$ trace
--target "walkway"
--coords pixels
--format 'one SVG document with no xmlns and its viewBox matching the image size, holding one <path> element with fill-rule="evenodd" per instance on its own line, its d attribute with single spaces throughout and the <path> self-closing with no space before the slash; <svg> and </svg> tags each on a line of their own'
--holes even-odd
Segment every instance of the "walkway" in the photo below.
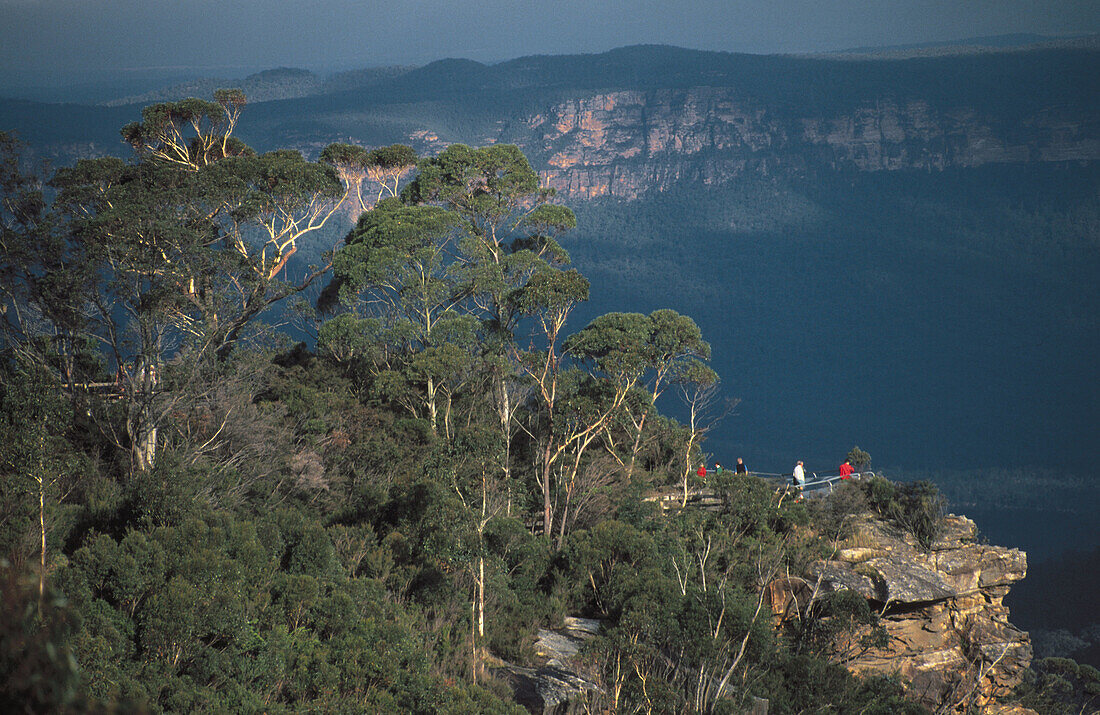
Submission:
<svg viewBox="0 0 1100 715">
<path fill-rule="evenodd" d="M 715 489 L 705 486 L 688 490 L 686 506 L 714 510 L 721 508 L 723 502 L 722 498 Z M 832 492 L 842 480 L 841 475 L 825 476 L 808 479 L 802 491 L 805 498 L 819 498 Z M 655 491 L 644 499 L 659 503 L 662 509 L 679 508 L 684 501 L 684 492 L 682 488 L 666 487 Z M 794 495 L 795 489 L 790 475 L 754 472 L 748 472 L 749 476 L 758 477 L 774 485 L 777 491 L 786 491 Z M 875 477 L 874 471 L 852 473 L 849 478 L 855 480 Z"/>
</svg>

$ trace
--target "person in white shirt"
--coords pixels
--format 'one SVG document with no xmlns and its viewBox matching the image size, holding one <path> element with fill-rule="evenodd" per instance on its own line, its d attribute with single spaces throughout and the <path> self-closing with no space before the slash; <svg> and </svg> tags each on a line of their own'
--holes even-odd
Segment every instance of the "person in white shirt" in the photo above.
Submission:
<svg viewBox="0 0 1100 715">
<path fill-rule="evenodd" d="M 800 459 L 793 470 L 793 477 L 795 484 L 798 488 L 801 491 L 805 484 L 805 473 L 803 463 Z"/>
</svg>

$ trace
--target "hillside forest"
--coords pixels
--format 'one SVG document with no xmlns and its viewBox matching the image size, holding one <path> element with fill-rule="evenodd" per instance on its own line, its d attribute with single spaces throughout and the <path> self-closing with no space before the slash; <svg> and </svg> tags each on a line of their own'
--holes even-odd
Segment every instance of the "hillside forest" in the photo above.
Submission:
<svg viewBox="0 0 1100 715">
<path fill-rule="evenodd" d="M 259 154 L 234 135 L 246 102 L 243 92 L 219 89 L 211 102 L 195 99 L 151 105 L 121 131 L 134 156 L 84 159 L 51 172 L 29 163 L 16 136 L 0 134 L 2 342 L 0 346 L 0 595 L 0 702 L 6 712 L 522 712 L 502 672 L 535 662 L 535 633 L 575 615 L 600 619 L 602 629 L 583 651 L 585 675 L 599 686 L 583 697 L 591 712 L 741 712 L 765 698 L 771 712 L 920 713 L 897 679 L 853 676 L 842 666 L 882 634 L 866 601 L 842 592 L 823 596 L 806 618 L 776 626 L 764 601 L 767 584 L 835 551 L 848 514 L 868 507 L 912 526 L 923 539 L 943 504 L 928 485 L 855 484 L 832 499 L 798 501 L 754 477 L 708 476 L 720 508 L 663 512 L 648 497 L 658 489 L 686 503 L 709 435 L 734 406 L 721 399 L 708 341 L 692 318 L 669 309 L 599 314 L 573 325 L 592 288 L 562 245 L 578 226 L 514 145 L 452 146 L 428 159 L 401 144 L 377 149 L 331 143 L 314 162 L 286 148 Z M 308 268 L 291 259 L 348 212 L 359 217 L 351 231 Z M 1030 698 L 1062 683 L 1066 662 L 1032 676 Z M 677 406 L 678 421 L 657 410 L 657 400 Z"/>
<path fill-rule="evenodd" d="M 518 709 L 496 671 L 506 663 L 530 663 L 535 631 L 572 615 L 596 616 L 605 624 L 584 657 L 601 690 L 588 696 L 596 710 L 737 712 L 760 696 L 779 714 L 828 705 L 840 712 L 920 712 L 894 680 L 848 675 L 836 633 L 875 619 L 863 599 L 823 599 L 819 617 L 776 631 L 763 604 L 766 582 L 828 552 L 837 533 L 810 528 L 810 509 L 755 479 L 720 479 L 721 511 L 662 514 L 644 498 L 655 486 L 686 492 L 693 484 L 702 441 L 729 405 L 718 403 L 708 345 L 693 319 L 670 310 L 599 315 L 577 330 L 568 321 L 591 288 L 558 241 L 575 223 L 514 146 L 454 147 L 422 160 L 405 147 L 328 146 L 315 163 L 288 149 L 258 154 L 233 135 L 246 98 L 238 91 L 218 91 L 214 100 L 153 104 L 121 131 L 135 155 L 80 160 L 47 176 L 25 162 L 17 139 L 2 134 L 2 290 L 0 549 L 4 619 L 0 625 L 0 701 L 8 712 L 148 711 L 512 712 Z M 362 215 L 346 238 L 316 266 L 293 275 L 287 266 L 301 241 L 347 207 Z M 274 306 L 316 337 L 313 346 L 291 342 L 268 320 Z M 678 398 L 690 419 L 679 423 L 656 410 L 659 395 Z M 312 286 L 324 287 L 315 305 L 295 300 Z"/>
</svg>

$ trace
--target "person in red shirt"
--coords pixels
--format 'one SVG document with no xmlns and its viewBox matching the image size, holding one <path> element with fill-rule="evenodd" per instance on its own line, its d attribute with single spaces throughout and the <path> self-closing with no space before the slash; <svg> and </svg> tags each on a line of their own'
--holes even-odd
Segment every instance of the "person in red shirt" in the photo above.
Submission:
<svg viewBox="0 0 1100 715">
<path fill-rule="evenodd" d="M 702 464 L 699 468 L 696 473 L 700 478 L 705 479 L 707 474 L 707 470 L 705 464 Z"/>
<path fill-rule="evenodd" d="M 849 479 L 854 471 L 852 466 L 847 458 L 839 467 L 839 474 L 842 479 Z"/>
</svg>

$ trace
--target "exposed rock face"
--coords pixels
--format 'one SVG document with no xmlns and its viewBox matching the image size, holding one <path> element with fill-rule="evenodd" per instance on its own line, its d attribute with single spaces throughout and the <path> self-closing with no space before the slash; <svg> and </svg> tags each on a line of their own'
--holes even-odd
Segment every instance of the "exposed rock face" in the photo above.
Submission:
<svg viewBox="0 0 1100 715">
<path fill-rule="evenodd" d="M 872 98 L 848 112 L 829 116 L 805 116 L 796 108 L 769 107 L 731 87 L 699 87 L 683 89 L 629 90 L 595 93 L 568 99 L 542 112 L 518 118 L 497 136 L 484 137 L 486 142 L 505 141 L 518 144 L 532 160 L 545 182 L 569 198 L 612 196 L 631 199 L 652 188 L 663 188 L 682 179 L 707 184 L 726 182 L 745 172 L 803 172 L 816 168 L 870 171 L 906 169 L 938 170 L 950 167 L 973 167 L 987 164 L 1043 161 L 1092 160 L 1100 159 L 1100 140 L 1095 127 L 1061 116 L 1056 109 L 1045 110 L 1010 126 L 967 107 L 937 107 L 921 99 Z"/>
<path fill-rule="evenodd" d="M 600 627 L 599 621 L 590 619 L 567 617 L 563 628 L 559 630 L 540 629 L 536 649 L 539 659 L 546 661 L 539 668 L 525 668 L 505 663 L 494 669 L 494 674 L 512 686 L 516 701 L 531 712 L 541 715 L 566 715 L 580 710 L 575 709 L 577 701 L 588 691 L 598 691 L 600 687 L 580 673 L 575 659 L 584 642 L 597 634 Z"/>
<path fill-rule="evenodd" d="M 882 622 L 891 638 L 887 647 L 855 654 L 846 664 L 853 672 L 897 673 L 909 683 L 909 691 L 936 712 L 1001 712 L 994 699 L 1009 695 L 1032 660 L 1029 636 L 1009 623 L 1003 600 L 1011 584 L 1026 576 L 1026 555 L 1022 551 L 977 543 L 975 523 L 964 517 L 950 515 L 944 519 L 942 535 L 928 551 L 921 550 L 913 537 L 877 520 L 866 518 L 857 524 L 851 548 L 841 548 L 834 559 L 812 564 L 810 580 L 772 589 L 773 610 L 783 611 L 792 595 L 806 603 L 805 593 L 818 583 L 822 592 L 849 589 L 867 598 L 873 608 L 883 613 Z"/>
</svg>

